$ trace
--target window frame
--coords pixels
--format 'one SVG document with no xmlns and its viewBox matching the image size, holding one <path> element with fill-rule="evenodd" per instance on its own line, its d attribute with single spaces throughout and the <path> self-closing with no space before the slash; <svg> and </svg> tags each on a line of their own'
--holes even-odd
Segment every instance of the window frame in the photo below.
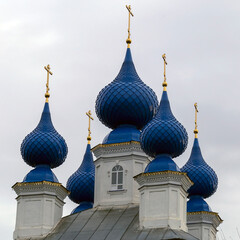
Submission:
<svg viewBox="0 0 240 240">
<path fill-rule="evenodd" d="M 111 190 L 114 191 L 122 191 L 123 189 L 123 179 L 124 181 L 123 172 L 123 167 L 120 165 L 119 164 L 115 165 L 112 169 L 111 174 Z"/>
</svg>

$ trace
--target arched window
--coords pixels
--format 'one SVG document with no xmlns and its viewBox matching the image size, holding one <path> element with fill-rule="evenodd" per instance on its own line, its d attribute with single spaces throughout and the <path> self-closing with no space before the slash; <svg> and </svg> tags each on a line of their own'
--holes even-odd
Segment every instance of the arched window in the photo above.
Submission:
<svg viewBox="0 0 240 240">
<path fill-rule="evenodd" d="M 123 170 L 122 166 L 118 165 L 117 164 L 114 168 L 113 166 L 112 173 L 112 190 L 122 190 L 123 188 Z"/>
</svg>

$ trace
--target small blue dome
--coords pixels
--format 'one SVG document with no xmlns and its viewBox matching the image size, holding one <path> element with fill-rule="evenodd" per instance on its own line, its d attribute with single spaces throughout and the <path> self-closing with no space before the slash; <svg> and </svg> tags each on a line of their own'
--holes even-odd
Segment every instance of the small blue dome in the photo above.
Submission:
<svg viewBox="0 0 240 240">
<path fill-rule="evenodd" d="M 156 156 L 156 158 L 147 165 L 144 172 L 147 173 L 151 172 L 168 171 L 180 171 L 179 167 L 176 164 L 172 159 L 170 155 L 165 154 L 161 154 L 161 155 Z"/>
<path fill-rule="evenodd" d="M 205 200 L 200 196 L 191 196 L 189 201 L 187 203 L 187 212 L 197 212 L 204 211 L 209 212 L 213 211 L 211 209 Z"/>
<path fill-rule="evenodd" d="M 52 123 L 51 118 L 49 107 L 49 105 L 46 101 L 43 111 L 41 119 L 38 125 L 31 133 L 26 136 L 21 145 L 21 153 L 22 157 L 27 164 L 33 167 L 40 165 L 48 165 L 52 168 L 58 167 L 60 165 L 64 162 L 67 155 L 68 150 L 65 141 L 61 135 L 56 131 Z"/>
<path fill-rule="evenodd" d="M 83 160 L 81 165 L 76 172 L 71 175 L 67 182 L 66 188 L 70 191 L 70 193 L 69 197 L 73 202 L 77 203 L 88 202 L 93 203 L 94 201 L 94 189 L 95 171 L 95 167 L 93 161 L 93 156 L 92 156 L 90 144 L 88 144 L 86 150 Z"/>
<path fill-rule="evenodd" d="M 23 181 L 24 182 L 39 182 L 43 181 L 56 182 L 58 183 L 58 179 L 57 178 L 48 165 L 37 165 L 35 169 L 31 170 L 25 177 Z"/>
<path fill-rule="evenodd" d="M 199 139 L 195 138 L 192 150 L 190 157 L 188 161 L 181 169 L 182 172 L 186 172 L 188 176 L 194 184 L 188 191 L 189 193 L 189 197 L 196 195 L 201 196 L 204 198 L 207 198 L 211 196 L 217 189 L 218 183 L 218 179 L 216 174 L 212 168 L 205 162 L 202 156 L 198 140 Z"/>
<path fill-rule="evenodd" d="M 121 125 L 119 126 L 108 134 L 104 139 L 103 142 L 103 144 L 108 144 L 126 142 L 135 141 L 140 142 L 140 132 L 135 126 L 131 125 Z"/>
<path fill-rule="evenodd" d="M 114 129 L 119 126 L 123 124 L 135 125 L 137 129 L 140 129 L 152 119 L 156 111 L 158 104 L 157 96 L 156 95 L 151 88 L 148 87 L 139 77 L 135 69 L 134 62 L 133 64 L 130 48 L 127 48 L 126 56 L 121 69 L 118 75 L 114 81 L 101 90 L 97 97 L 95 109 L 98 117 L 101 122 L 108 127 Z"/>
<path fill-rule="evenodd" d="M 163 91 L 162 97 L 158 111 L 156 115 L 143 129 L 140 138 L 141 146 L 145 153 L 151 157 L 155 157 L 161 154 L 168 154 L 173 158 L 178 156 L 182 154 L 185 150 L 187 146 L 188 140 L 188 135 L 185 129 L 176 119 L 173 115 L 171 111 L 170 105 L 166 91 Z"/>
</svg>

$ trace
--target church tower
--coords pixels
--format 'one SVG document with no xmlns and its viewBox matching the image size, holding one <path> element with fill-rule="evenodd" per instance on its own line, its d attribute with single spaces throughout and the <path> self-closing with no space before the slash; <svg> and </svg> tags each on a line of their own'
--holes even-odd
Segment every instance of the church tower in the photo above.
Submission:
<svg viewBox="0 0 240 240">
<path fill-rule="evenodd" d="M 143 152 L 140 146 L 140 130 L 154 117 L 158 103 L 156 95 L 140 78 L 137 73 L 133 62 L 130 47 L 131 42 L 130 35 L 130 17 L 133 16 L 130 6 L 126 6 L 129 14 L 129 20 L 127 44 L 127 49 L 125 58 L 119 73 L 115 79 L 111 83 L 101 90 L 97 97 L 95 110 L 100 121 L 106 126 L 113 129 L 104 139 L 102 143 L 93 148 L 93 152 L 96 156 L 95 165 L 96 172 L 95 173 L 95 206 L 102 206 L 121 205 L 139 203 L 139 198 L 138 187 L 137 183 L 133 181 L 133 176 L 143 171 L 149 161 L 149 157 Z"/>
<path fill-rule="evenodd" d="M 215 172 L 205 161 L 202 156 L 201 151 L 199 144 L 198 138 L 197 117 L 198 110 L 197 103 L 194 104 L 195 110 L 195 129 L 194 131 L 195 137 L 190 157 L 186 164 L 181 168 L 181 172 L 186 172 L 189 177 L 193 182 L 194 184 L 188 191 L 189 195 L 188 196 L 189 200 L 187 203 L 187 222 L 189 233 L 201 240 L 215 240 L 216 238 L 217 228 L 222 221 L 218 214 L 218 213 L 212 211 L 208 204 L 204 199 L 209 197 L 214 194 L 217 189 L 218 183 L 218 178 Z"/>
<path fill-rule="evenodd" d="M 46 100 L 40 121 L 36 128 L 31 133 L 26 136 L 21 145 L 21 153 L 22 157 L 26 163 L 34 168 L 25 177 L 22 182 L 18 182 L 12 187 L 18 196 L 17 197 L 17 214 L 14 235 L 14 240 L 33 239 L 38 239 L 38 238 L 46 235 L 58 222 L 61 219 L 64 200 L 68 193 L 67 189 L 60 183 L 51 169 L 60 166 L 65 160 L 68 150 L 64 139 L 55 129 L 52 123 L 48 100 L 50 96 L 49 92 L 49 74 L 52 75 L 49 64 L 45 69 L 47 70 L 47 90 L 45 95 Z"/>
<path fill-rule="evenodd" d="M 168 228 L 187 232 L 186 217 L 186 206 L 187 190 L 192 184 L 192 183 L 185 173 L 182 173 L 177 165 L 172 159 L 182 154 L 186 149 L 188 141 L 188 135 L 185 129 L 182 125 L 174 116 L 171 110 L 167 92 L 166 71 L 166 56 L 164 53 L 163 57 L 164 63 L 164 77 L 162 98 L 156 115 L 143 129 L 141 135 L 141 146 L 145 153 L 154 158 L 145 169 L 144 173 L 138 175 L 134 178 L 140 186 L 139 190 L 140 194 L 139 219 L 139 224 L 141 229 L 162 228 Z"/>
</svg>

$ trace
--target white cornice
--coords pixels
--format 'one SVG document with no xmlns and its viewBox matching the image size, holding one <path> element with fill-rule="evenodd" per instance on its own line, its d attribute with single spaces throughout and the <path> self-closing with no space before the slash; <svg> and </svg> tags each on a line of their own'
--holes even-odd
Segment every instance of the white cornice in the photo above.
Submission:
<svg viewBox="0 0 240 240">
<path fill-rule="evenodd" d="M 139 190 L 140 189 L 144 187 L 149 186 L 165 185 L 169 184 L 182 186 L 185 191 L 187 191 L 193 183 L 192 182 L 188 177 L 186 173 L 171 171 L 160 171 L 162 172 L 142 173 L 140 174 L 134 177 L 134 178 L 138 183 L 140 186 Z"/>
</svg>

